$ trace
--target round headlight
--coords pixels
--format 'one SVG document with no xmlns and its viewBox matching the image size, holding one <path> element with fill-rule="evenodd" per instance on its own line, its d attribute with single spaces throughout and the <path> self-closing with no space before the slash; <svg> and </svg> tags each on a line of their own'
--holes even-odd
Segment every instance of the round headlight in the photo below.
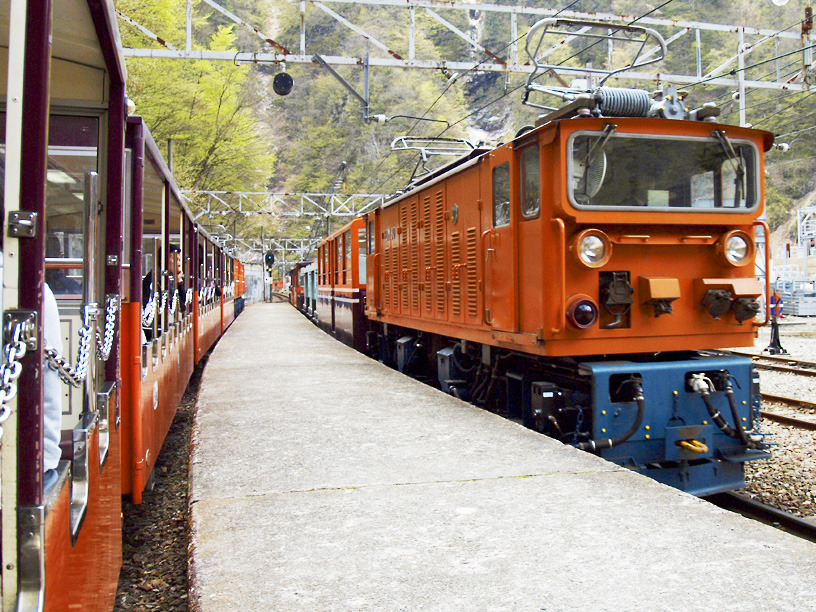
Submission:
<svg viewBox="0 0 816 612">
<path fill-rule="evenodd" d="M 592 264 L 596 264 L 603 260 L 606 252 L 605 243 L 595 234 L 586 236 L 581 242 L 580 247 L 580 257 L 587 263 Z"/>
<path fill-rule="evenodd" d="M 599 268 L 605 265 L 610 259 L 612 252 L 612 243 L 603 231 L 596 229 L 586 229 L 577 234 L 573 239 L 570 248 L 571 251 L 581 264 L 590 268 Z"/>
<path fill-rule="evenodd" d="M 725 253 L 727 258 L 731 263 L 736 264 L 743 263 L 750 254 L 751 250 L 750 246 L 746 238 L 741 235 L 732 235 L 727 239 L 725 247 Z"/>
</svg>

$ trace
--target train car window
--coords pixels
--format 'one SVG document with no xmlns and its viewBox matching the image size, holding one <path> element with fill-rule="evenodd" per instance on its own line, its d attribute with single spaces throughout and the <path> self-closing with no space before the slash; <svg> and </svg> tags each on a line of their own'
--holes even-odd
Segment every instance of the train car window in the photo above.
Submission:
<svg viewBox="0 0 816 612">
<path fill-rule="evenodd" d="M 170 245 L 166 263 L 166 268 L 169 273 L 168 280 L 168 304 L 171 321 L 177 321 L 184 315 L 185 309 L 184 301 L 186 288 L 188 284 L 184 272 L 184 262 L 186 254 L 185 243 L 182 237 L 182 230 L 183 218 L 181 205 L 173 193 L 171 192 L 170 200 L 169 223 Z"/>
<path fill-rule="evenodd" d="M 493 217 L 493 223 L 496 228 L 509 225 L 510 221 L 510 169 L 509 162 L 504 162 L 493 169 L 492 173 Z"/>
<path fill-rule="evenodd" d="M 123 214 L 123 249 L 122 262 L 123 266 L 130 266 L 132 249 L 131 239 L 132 194 L 132 149 L 125 149 L 124 154 L 123 196 L 123 203 L 124 207 Z"/>
<path fill-rule="evenodd" d="M 215 257 L 214 246 L 208 242 L 206 244 L 206 270 L 207 286 L 211 287 L 215 287 Z"/>
<path fill-rule="evenodd" d="M 95 147 L 57 147 L 49 147 L 48 158 L 46 204 L 46 239 L 45 280 L 57 298 L 81 298 L 83 291 L 83 255 L 84 243 L 83 230 L 85 181 L 88 172 L 97 170 L 97 153 Z"/>
<path fill-rule="evenodd" d="M 357 282 L 364 283 L 366 278 L 366 256 L 367 248 L 366 231 L 365 227 L 360 227 L 358 230 L 358 253 L 359 255 L 358 260 L 359 278 Z"/>
<path fill-rule="evenodd" d="M 375 223 L 373 220 L 368 222 L 368 254 L 375 254 L 376 242 Z"/>
<path fill-rule="evenodd" d="M 351 282 L 351 236 L 350 231 L 346 231 L 343 235 L 344 252 L 343 267 L 343 281 L 345 285 Z"/>
<path fill-rule="evenodd" d="M 144 166 L 143 188 L 142 255 L 142 299 L 144 340 L 149 341 L 160 336 L 164 328 L 164 312 L 166 308 L 162 308 L 163 276 L 163 236 L 165 231 L 164 214 L 166 185 L 162 175 L 155 165 L 147 160 Z"/>
<path fill-rule="evenodd" d="M 82 267 L 84 243 L 83 230 L 85 181 L 88 172 L 97 171 L 97 147 L 99 135 L 99 119 L 91 117 L 51 115 L 49 119 L 49 139 L 46 184 L 46 242 L 45 279 L 57 298 L 81 298 L 83 291 L 83 272 Z"/>
<path fill-rule="evenodd" d="M 569 195 L 571 203 L 579 208 L 607 208 L 637 210 L 690 211 L 749 212 L 758 206 L 758 150 L 750 141 L 707 138 L 676 137 L 644 135 L 614 135 L 599 146 L 601 134 L 580 132 L 571 136 L 568 145 L 573 153 L 568 157 Z"/>
<path fill-rule="evenodd" d="M 326 276 L 325 253 L 325 245 L 321 245 L 318 250 L 318 277 L 321 284 L 326 284 Z"/>
<path fill-rule="evenodd" d="M 204 245 L 205 243 L 203 237 L 199 236 L 198 243 L 198 279 L 197 281 L 198 285 L 196 289 L 199 290 L 206 286 L 205 269 L 205 250 Z M 199 302 L 199 307 L 203 306 L 203 302 Z"/>
<path fill-rule="evenodd" d="M 522 192 L 521 197 L 521 217 L 528 220 L 538 218 L 540 211 L 540 178 L 539 149 L 537 144 L 524 149 L 520 155 L 521 183 Z"/>
<path fill-rule="evenodd" d="M 335 284 L 340 284 L 341 282 L 342 254 L 342 237 L 338 236 L 334 241 L 335 257 Z"/>
</svg>

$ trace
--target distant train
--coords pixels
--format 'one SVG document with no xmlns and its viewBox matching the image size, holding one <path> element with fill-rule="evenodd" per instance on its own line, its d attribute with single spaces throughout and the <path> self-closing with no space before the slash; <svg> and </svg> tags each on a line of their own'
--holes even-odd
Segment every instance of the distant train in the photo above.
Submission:
<svg viewBox="0 0 816 612">
<path fill-rule="evenodd" d="M 711 354 L 707 350 L 752 345 L 761 321 L 759 299 L 769 291 L 755 278 L 756 230 L 769 234 L 761 217 L 764 205 L 764 154 L 774 142 L 772 133 L 716 123 L 717 109 L 709 106 L 690 112 L 670 87 L 655 98 L 642 91 L 600 87 L 539 120 L 536 126 L 495 149 L 480 148 L 411 183 L 407 190 L 330 235 L 318 248 L 315 268 L 302 267 L 304 287 L 314 287 L 314 298 L 297 302 L 321 327 L 349 345 L 405 372 L 435 382 L 442 390 L 519 420 L 529 427 L 698 496 L 744 486 L 743 462 L 770 456 L 757 427 L 761 400 L 758 377 L 748 359 Z"/>
<path fill-rule="evenodd" d="M 0 12 L 2 179 L 4 211 L 2 256 L 4 331 L 1 473 L 2 507 L 2 608 L 10 610 L 112 610 L 122 558 L 122 495 L 139 504 L 165 437 L 194 367 L 234 319 L 244 289 L 243 267 L 196 224 L 141 117 L 126 117 L 125 76 L 113 4 L 104 0 L 66 0 L 56 3 L 10 1 Z"/>
</svg>

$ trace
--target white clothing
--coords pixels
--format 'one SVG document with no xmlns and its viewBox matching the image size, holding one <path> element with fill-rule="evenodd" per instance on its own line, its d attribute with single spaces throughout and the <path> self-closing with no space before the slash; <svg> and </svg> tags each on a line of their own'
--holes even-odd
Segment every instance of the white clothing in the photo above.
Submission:
<svg viewBox="0 0 816 612">
<path fill-rule="evenodd" d="M 61 455 L 59 444 L 61 435 L 63 385 L 57 372 L 49 367 L 46 361 L 43 365 L 43 467 L 44 471 L 57 468 Z M 61 340 L 60 318 L 57 303 L 53 293 L 48 284 L 43 284 L 43 318 L 42 325 L 44 346 L 49 346 L 55 349 L 61 355 L 63 351 Z"/>
</svg>

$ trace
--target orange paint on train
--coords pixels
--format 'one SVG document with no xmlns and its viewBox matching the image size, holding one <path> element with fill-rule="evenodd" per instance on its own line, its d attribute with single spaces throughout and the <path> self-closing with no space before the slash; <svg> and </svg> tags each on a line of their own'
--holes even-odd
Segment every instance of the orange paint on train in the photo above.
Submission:
<svg viewBox="0 0 816 612">
<path fill-rule="evenodd" d="M 541 355 L 558 356 L 689 350 L 752 345 L 756 327 L 749 321 L 741 324 L 729 313 L 716 320 L 701 305 L 707 289 L 730 288 L 736 297 L 755 298 L 762 292 L 751 265 L 733 266 L 722 255 L 724 238 L 735 231 L 752 237 L 763 206 L 747 212 L 651 211 L 624 212 L 575 207 L 570 201 L 566 183 L 568 139 L 578 131 L 598 132 L 614 121 L 619 135 L 644 134 L 709 138 L 713 129 L 722 129 L 729 138 L 751 142 L 760 152 L 768 149 L 773 137 L 765 132 L 709 123 L 655 119 L 581 118 L 546 124 L 391 202 L 365 217 L 374 234 L 373 265 L 368 265 L 368 317 L 374 321 Z M 607 238 L 611 253 L 602 270 L 626 271 L 631 276 L 634 303 L 621 328 L 604 328 L 615 321 L 600 308 L 600 322 L 584 330 L 567 323 L 567 309 L 583 295 L 599 304 L 599 267 L 591 267 L 578 260 L 576 240 L 590 229 Z M 529 147 L 537 149 L 541 182 L 540 211 L 530 219 L 523 218 L 518 206 L 510 205 L 509 222 L 501 226 L 494 224 L 492 200 L 493 176 L 505 171 L 509 179 L 509 203 L 521 202 L 521 157 Z M 679 290 L 672 315 L 657 317 L 648 292 L 663 279 L 672 279 Z M 761 192 L 764 169 L 761 155 L 757 173 Z"/>
</svg>

